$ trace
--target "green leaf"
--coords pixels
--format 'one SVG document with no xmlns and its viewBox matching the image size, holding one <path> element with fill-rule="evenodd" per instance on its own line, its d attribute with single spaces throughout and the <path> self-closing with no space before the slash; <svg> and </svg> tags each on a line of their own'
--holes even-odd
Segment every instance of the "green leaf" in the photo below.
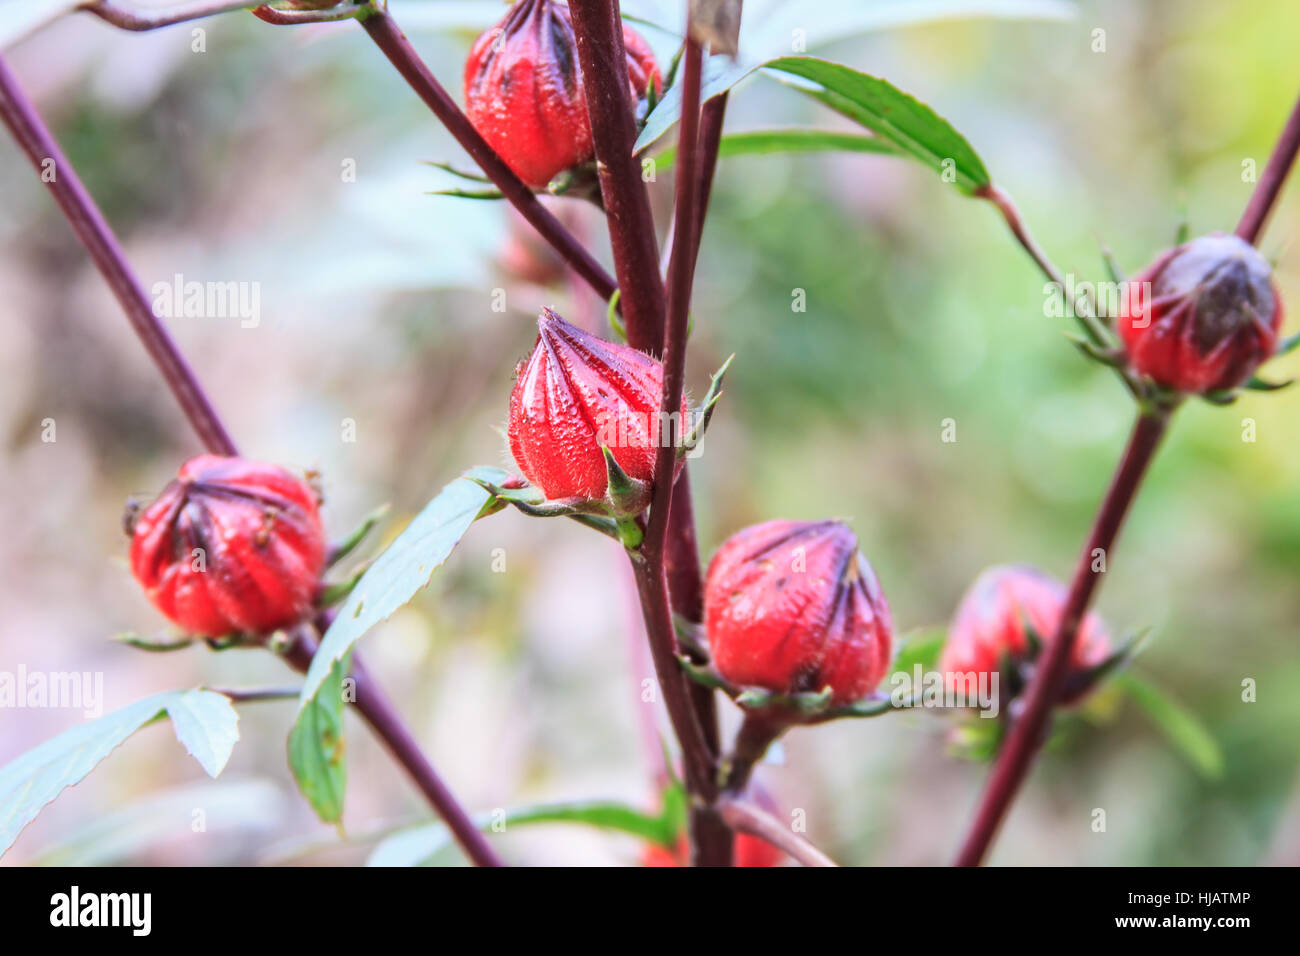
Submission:
<svg viewBox="0 0 1300 956">
<path fill-rule="evenodd" d="M 792 57 L 770 60 L 764 65 L 767 69 L 799 77 L 816 85 L 794 84 L 798 88 L 869 129 L 884 140 L 941 175 L 950 176 L 957 187 L 969 195 L 992 182 L 981 160 L 964 137 L 930 107 L 885 81 L 840 64 L 811 57 Z"/>
<path fill-rule="evenodd" d="M 333 665 L 344 657 L 361 637 L 411 600 L 417 592 L 427 585 L 434 571 L 444 563 L 474 521 L 493 500 L 492 494 L 470 478 L 497 484 L 507 479 L 507 472 L 497 468 L 478 467 L 446 485 L 422 510 L 363 575 L 324 637 L 308 670 L 300 699 L 299 720 L 320 690 Z"/>
<path fill-rule="evenodd" d="M 76 784 L 135 731 L 165 715 L 171 717 L 176 736 L 210 776 L 215 777 L 222 771 L 238 738 L 238 715 L 228 699 L 212 691 L 190 690 L 163 693 L 146 698 L 92 722 L 81 724 L 24 754 L 0 769 L 0 855 L 7 851 L 24 827 L 65 789 Z"/>
<path fill-rule="evenodd" d="M 816 4 L 796 0 L 748 0 L 742 18 L 738 62 L 722 55 L 707 58 L 703 72 L 702 98 L 706 100 L 729 90 L 772 59 L 791 53 L 793 37 L 804 38 L 810 47 L 822 46 L 868 32 L 951 19 L 984 17 L 1016 19 L 1070 20 L 1075 14 L 1075 6 L 1065 0 L 850 0 L 817 0 Z M 659 139 L 679 120 L 681 109 L 681 87 L 679 83 L 668 89 L 649 116 L 634 148 L 639 152 Z M 633 0 L 623 5 L 625 14 L 639 16 L 681 36 L 683 32 L 685 7 L 682 3 L 657 4 L 646 0 Z"/>
<path fill-rule="evenodd" d="M 921 665 L 923 672 L 931 671 L 937 667 L 939 658 L 947 636 L 946 627 L 934 627 L 915 630 L 904 636 L 894 662 L 894 671 L 911 674 L 917 664 Z"/>
<path fill-rule="evenodd" d="M 347 776 L 343 716 L 344 706 L 343 683 L 350 666 L 351 654 L 334 664 L 316 696 L 311 699 L 294 724 L 288 740 L 289 764 L 300 790 L 323 822 L 339 823 L 342 816 Z"/>
<path fill-rule="evenodd" d="M 665 813 L 657 817 L 620 803 L 599 801 L 547 804 L 506 810 L 503 815 L 484 814 L 475 818 L 475 825 L 484 831 L 509 827 L 552 823 L 581 824 L 630 835 L 666 846 L 673 846 L 680 830 L 680 818 L 683 812 L 680 801 L 665 801 Z M 397 832 L 380 842 L 367 860 L 367 866 L 386 867 L 422 866 L 451 844 L 452 838 L 445 825 L 439 822 L 423 824 Z"/>
<path fill-rule="evenodd" d="M 850 151 L 893 155 L 898 152 L 892 145 L 875 136 L 811 129 L 774 129 L 749 131 L 727 135 L 720 140 L 719 156 L 760 155 L 780 153 L 802 153 L 836 151 Z M 662 171 L 672 167 L 676 160 L 676 147 L 674 144 L 653 158 L 657 168 Z"/>
<path fill-rule="evenodd" d="M 1143 710 L 1174 747 L 1202 776 L 1213 779 L 1221 778 L 1224 767 L 1224 758 L 1220 746 L 1193 714 L 1160 689 L 1128 672 L 1123 672 L 1114 677 L 1113 684 L 1124 690 Z"/>
</svg>

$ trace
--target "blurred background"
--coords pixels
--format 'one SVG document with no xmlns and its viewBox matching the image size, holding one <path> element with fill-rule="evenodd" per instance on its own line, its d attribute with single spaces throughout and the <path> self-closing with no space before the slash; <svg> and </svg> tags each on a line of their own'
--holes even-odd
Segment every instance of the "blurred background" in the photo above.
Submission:
<svg viewBox="0 0 1300 956">
<path fill-rule="evenodd" d="M 261 322 L 177 318 L 168 323 L 246 455 L 323 473 L 327 526 L 340 537 L 380 502 L 394 506 L 378 537 L 389 541 L 435 492 L 467 466 L 508 461 L 500 435 L 514 363 L 530 349 L 542 304 L 593 330 L 605 330 L 604 307 L 549 259 L 504 204 L 429 195 L 450 181 L 425 160 L 471 165 L 354 23 L 276 29 L 244 13 L 133 35 L 77 13 L 15 38 L 5 53 L 119 234 L 144 284 L 185 280 L 257 283 Z M 994 213 L 901 159 L 828 154 L 723 159 L 700 257 L 688 375 L 696 397 L 727 353 L 738 353 L 703 455 L 692 465 L 703 556 L 745 524 L 774 517 L 850 519 L 888 595 L 900 633 L 941 626 L 981 568 L 1018 560 L 1067 578 L 1131 421 L 1130 401 L 1109 372 L 1083 360 L 1064 338 L 1068 320 L 1046 315 L 1043 280 Z M 1122 694 L 1102 694 L 1037 769 L 992 857 L 1023 865 L 1300 863 L 1300 588 L 1300 387 L 1218 408 L 1189 402 L 1156 465 L 1106 576 L 1098 607 L 1118 635 L 1152 629 L 1137 670 L 1200 720 L 1224 756 L 1220 774 L 1200 771 Z M 931 104 L 967 136 L 1058 263 L 1081 279 L 1102 280 L 1101 243 L 1132 273 L 1173 242 L 1183 208 L 1194 232 L 1232 229 L 1251 191 L 1242 162 L 1262 166 L 1299 87 L 1300 7 L 1289 0 L 908 4 L 858 2 L 787 15 L 816 52 L 884 77 Z M 120 632 L 169 633 L 127 573 L 120 515 L 128 496 L 151 497 L 199 447 L 108 292 L 24 158 L 0 136 L 0 670 L 102 672 L 104 713 L 170 688 L 292 683 L 275 657 L 257 651 L 145 653 L 112 640 Z M 639 697 L 649 668 L 632 587 L 617 545 L 570 522 L 530 520 L 510 511 L 476 525 L 427 591 L 363 641 L 362 651 L 458 795 L 475 812 L 552 800 L 610 797 L 654 810 L 658 714 Z M 240 742 L 224 775 L 209 781 L 164 726 L 144 730 L 28 826 L 3 863 L 364 863 L 381 835 L 428 817 L 417 793 L 360 722 L 348 717 L 350 780 L 343 834 L 317 822 L 284 764 L 292 701 L 242 706 Z M 805 811 L 809 837 L 845 864 L 942 864 L 952 857 L 988 768 L 953 755 L 953 715 L 928 712 L 792 732 L 759 778 L 784 809 Z M 391 12 L 455 96 L 469 41 L 504 13 L 498 1 L 392 0 Z M 508 858 L 523 863 L 636 864 L 643 849 L 630 837 L 551 825 L 499 837 Z M 728 130 L 846 123 L 768 77 L 756 76 L 732 94 Z M 0 764 L 85 719 L 79 709 L 0 710 Z M 1284 298 L 1300 302 L 1299 209 L 1290 188 L 1265 237 Z M 607 258 L 602 217 L 576 199 L 554 205 Z M 836 11 L 876 6 L 890 29 L 836 30 Z M 625 9 L 671 25 L 677 4 L 628 2 Z M 958 7 L 1029 16 L 909 20 Z M 671 175 L 650 187 L 661 227 L 670 219 Z M 1294 356 L 1266 369 L 1275 380 L 1300 372 Z M 642 28 L 666 62 L 673 36 Z M 1107 832 L 1093 832 L 1093 809 L 1106 809 Z M 791 311 L 793 290 L 806 290 L 807 311 Z M 958 441 L 941 442 L 942 421 L 952 418 Z"/>
</svg>

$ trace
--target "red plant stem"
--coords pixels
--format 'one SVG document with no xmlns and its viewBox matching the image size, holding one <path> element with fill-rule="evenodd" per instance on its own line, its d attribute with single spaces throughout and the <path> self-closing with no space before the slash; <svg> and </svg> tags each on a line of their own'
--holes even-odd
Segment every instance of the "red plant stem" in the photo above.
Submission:
<svg viewBox="0 0 1300 956">
<path fill-rule="evenodd" d="M 683 59 L 682 90 L 683 109 L 679 132 L 679 171 L 675 188 L 676 229 L 681 241 L 675 242 L 668 272 L 661 415 L 668 434 L 661 435 L 656 460 L 656 475 L 672 475 L 676 466 L 681 424 L 676 413 L 680 408 L 684 388 L 689 312 L 696 258 L 697 212 L 701 179 L 697 176 L 702 68 L 702 50 L 697 41 L 688 38 Z M 732 861 L 732 839 L 709 806 L 695 807 L 692 814 L 693 860 L 697 865 L 730 865 Z M 650 564 L 662 563 L 668 547 L 675 482 L 660 481 L 655 484 L 642 553 Z M 712 749 L 707 738 L 704 742 L 711 776 L 693 791 L 710 803 L 716 798 L 716 729 Z M 689 687 L 692 698 L 692 723 L 705 735 L 701 714 L 695 703 L 701 696 Z M 712 694 L 708 693 L 709 717 L 715 717 Z M 685 680 L 673 662 L 678 679 Z"/>
<path fill-rule="evenodd" d="M 697 257 L 710 202 L 715 175 L 729 94 L 725 92 L 706 101 L 702 108 L 700 139 L 700 175 L 699 198 L 696 231 L 694 242 Z"/>
<path fill-rule="evenodd" d="M 609 224 L 610 239 L 629 344 L 656 356 L 662 353 L 666 293 L 657 268 L 658 250 L 649 198 L 633 148 L 637 136 L 619 6 L 616 0 L 574 0 L 569 5 L 576 36 L 604 206 Z"/>
<path fill-rule="evenodd" d="M 391 16 L 377 9 L 360 18 L 360 22 L 371 38 L 406 81 L 506 198 L 579 275 L 607 302 L 613 294 L 617 285 L 590 253 L 540 202 L 537 197 L 510 169 L 479 133 L 420 58 Z M 619 303 L 626 317 L 629 295 L 622 295 Z"/>
<path fill-rule="evenodd" d="M 1046 737 L 1048 722 L 1064 681 L 1078 631 L 1102 572 L 1094 570 L 1098 548 L 1108 565 L 1115 540 L 1168 424 L 1170 413 L 1168 409 L 1140 412 L 1114 477 L 1097 514 L 1077 566 L 1056 632 L 1044 652 L 1027 689 L 1023 712 L 1014 723 L 1000 753 L 956 862 L 957 866 L 976 866 L 982 861 Z"/>
<path fill-rule="evenodd" d="M 118 300 L 138 337 L 162 374 L 166 382 L 206 449 L 214 454 L 236 454 L 234 444 L 187 362 L 181 355 L 169 333 L 155 315 L 146 292 L 127 264 L 123 249 L 86 188 L 4 60 L 0 56 L 0 117 L 49 189 L 63 213 Z"/>
<path fill-rule="evenodd" d="M 1266 166 L 1235 230 L 1237 236 L 1252 244 L 1256 244 L 1300 148 L 1300 99 L 1298 99 L 1276 143 Z"/>
<path fill-rule="evenodd" d="M 0 117 L 40 174 L 45 159 L 53 159 L 54 179 L 48 182 L 56 201 L 119 300 L 130 321 L 206 448 L 216 454 L 237 454 L 234 445 L 190 368 L 154 313 L 114 234 L 45 124 L 0 55 Z M 501 865 L 477 828 L 471 837 L 464 827 L 473 825 L 422 753 L 380 688 L 359 672 L 356 706 L 415 781 L 473 859 L 481 865 Z M 297 658 L 285 655 L 296 669 L 305 673 L 315 646 L 314 640 L 301 645 Z"/>
<path fill-rule="evenodd" d="M 78 9 L 93 14 L 113 26 L 130 31 L 148 31 L 175 24 L 225 13 L 248 9 L 258 6 L 257 0 L 205 0 L 164 9 L 154 8 L 139 12 L 102 0 L 94 0 L 80 5 Z"/>
<path fill-rule="evenodd" d="M 472 862 L 477 866 L 500 867 L 504 864 L 420 749 L 418 744 L 387 697 L 366 671 L 358 656 L 353 653 L 352 676 L 355 681 L 355 707 L 418 786 Z M 286 662 L 300 673 L 306 673 L 317 648 L 314 629 L 305 627 L 300 629 L 283 655 Z"/>
<path fill-rule="evenodd" d="M 784 825 L 779 819 L 750 802 L 728 797 L 719 801 L 718 811 L 724 821 L 731 829 L 760 838 L 805 866 L 816 867 L 836 867 L 836 863 L 819 849 Z"/>
</svg>

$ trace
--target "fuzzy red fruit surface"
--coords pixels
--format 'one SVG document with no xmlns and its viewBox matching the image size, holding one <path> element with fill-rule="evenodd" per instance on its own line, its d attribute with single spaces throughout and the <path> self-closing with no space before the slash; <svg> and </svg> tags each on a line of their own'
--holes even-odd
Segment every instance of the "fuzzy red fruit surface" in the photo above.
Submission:
<svg viewBox="0 0 1300 956">
<path fill-rule="evenodd" d="M 513 5 L 502 21 L 476 39 L 466 63 L 464 78 L 467 113 L 475 128 L 512 169 L 531 189 L 542 190 L 559 172 L 594 159 L 593 142 L 577 54 L 577 43 L 567 3 L 550 0 L 521 0 Z M 624 26 L 629 84 L 634 100 L 645 96 L 652 83 L 657 91 L 662 81 L 652 52 L 641 37 Z"/>
<path fill-rule="evenodd" d="M 601 445 L 609 448 L 618 464 L 633 480 L 652 481 L 661 429 L 662 364 L 640 351 L 598 338 L 570 324 L 549 309 L 544 309 L 538 319 L 539 335 L 532 354 L 520 365 L 510 401 L 508 436 L 510 449 L 521 472 L 550 499 L 600 499 L 607 492 L 607 471 Z M 689 428 L 685 401 L 681 406 L 681 432 Z"/>
<path fill-rule="evenodd" d="M 1253 246 L 1236 236 L 1215 234 L 1194 239 L 1167 252 L 1124 287 L 1117 325 L 1133 370 L 1165 387 L 1189 394 L 1232 389 L 1250 378 L 1257 366 L 1275 352 L 1283 315 L 1282 303 L 1272 279 L 1272 267 Z"/>
<path fill-rule="evenodd" d="M 996 566 L 982 572 L 963 597 L 953 617 L 938 667 L 950 685 L 957 681 L 957 675 L 998 673 L 1005 655 L 1015 661 L 1026 659 L 1030 651 L 1026 623 L 1044 643 L 1051 640 L 1059 624 L 1067 595 L 1065 588 L 1057 581 L 1039 570 L 1026 566 Z M 1110 651 L 1110 640 L 1105 626 L 1097 615 L 1088 612 L 1080 626 L 1072 651 L 1071 666 L 1074 671 L 1082 670 L 1102 662 Z"/>
<path fill-rule="evenodd" d="M 780 694 L 819 692 L 829 686 L 834 704 L 848 704 L 869 694 L 885 676 L 891 660 L 892 626 L 889 608 L 870 565 L 858 551 L 856 537 L 846 525 L 835 521 L 807 522 L 775 520 L 747 528 L 725 542 L 709 565 L 706 583 L 705 624 L 714 665 L 727 680 L 738 685 L 758 687 Z"/>
<path fill-rule="evenodd" d="M 259 636 L 296 623 L 309 612 L 325 558 L 326 546 L 316 493 L 305 481 L 277 466 L 231 457 L 202 455 L 185 462 L 177 476 L 135 522 L 130 551 L 131 571 L 157 609 L 187 632 L 213 638 L 236 632 Z"/>
</svg>

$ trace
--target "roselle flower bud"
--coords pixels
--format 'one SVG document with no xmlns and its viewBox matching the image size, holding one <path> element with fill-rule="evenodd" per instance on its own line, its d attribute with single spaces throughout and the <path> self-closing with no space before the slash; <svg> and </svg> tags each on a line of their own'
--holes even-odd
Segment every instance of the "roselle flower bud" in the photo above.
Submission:
<svg viewBox="0 0 1300 956">
<path fill-rule="evenodd" d="M 131 570 L 153 604 L 172 621 L 190 633 L 213 638 L 233 633 L 260 635 L 297 623 L 309 612 L 325 560 L 326 546 L 316 492 L 305 482 L 280 467 L 229 457 L 203 454 L 186 462 L 174 479 L 134 523 L 130 553 Z"/>
<path fill-rule="evenodd" d="M 577 499 L 591 501 L 605 498 L 608 488 L 607 464 L 601 446 L 608 448 L 617 464 L 633 483 L 644 483 L 643 493 L 631 500 L 610 503 L 615 512 L 636 513 L 648 503 L 649 484 L 654 478 L 656 454 L 667 428 L 660 411 L 663 366 L 641 351 L 601 339 L 573 326 L 549 309 L 543 309 L 538 320 L 539 337 L 531 355 L 520 364 L 510 402 L 508 437 L 510 449 L 522 473 L 551 500 Z M 678 435 L 689 431 L 686 405 L 683 400 Z"/>
<path fill-rule="evenodd" d="M 502 21 L 476 39 L 466 64 L 464 78 L 467 113 L 475 128 L 512 169 L 531 189 L 542 190 L 560 172 L 594 159 L 594 148 L 577 53 L 577 43 L 567 3 L 550 0 L 521 0 L 513 5 Z M 627 56 L 629 84 L 634 100 L 644 97 L 652 84 L 658 90 L 662 81 L 651 50 L 642 38 L 625 25 L 623 32 Z"/>
<path fill-rule="evenodd" d="M 972 687 L 980 675 L 990 675 L 1001 672 L 1004 660 L 1015 666 L 1032 661 L 1036 654 L 1028 629 L 1044 644 L 1052 638 L 1060 621 L 1067 595 L 1064 586 L 1046 574 L 1029 566 L 996 566 L 983 571 L 963 597 L 953 617 L 938 667 L 949 687 Z M 1103 662 L 1110 652 L 1110 640 L 1105 626 L 1098 616 L 1088 612 L 1080 626 L 1072 650 L 1070 670 L 1078 675 Z"/>
<path fill-rule="evenodd" d="M 1249 379 L 1259 364 L 1274 353 L 1284 310 L 1272 278 L 1272 268 L 1254 247 L 1234 235 L 1213 234 L 1195 239 L 1169 251 L 1126 285 L 1117 324 L 1132 370 L 1162 386 L 1182 392 L 1199 393 L 1232 389 Z"/>
<path fill-rule="evenodd" d="M 893 629 L 889 609 L 871 566 L 858 551 L 856 537 L 846 525 L 835 521 L 807 522 L 776 520 L 746 528 L 725 542 L 711 562 L 706 578 L 705 625 L 714 667 L 730 683 L 786 695 L 823 692 L 829 687 L 831 704 L 842 705 L 859 700 L 875 689 L 890 667 Z"/>
</svg>

